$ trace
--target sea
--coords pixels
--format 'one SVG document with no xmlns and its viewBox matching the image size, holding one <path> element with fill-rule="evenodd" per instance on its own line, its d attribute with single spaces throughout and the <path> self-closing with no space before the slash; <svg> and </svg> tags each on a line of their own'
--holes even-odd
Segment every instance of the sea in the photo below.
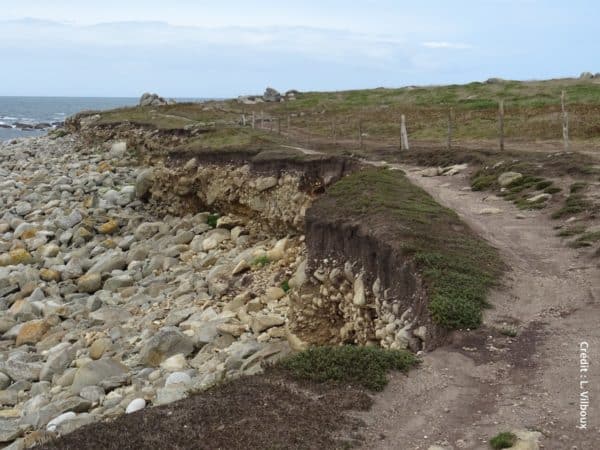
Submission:
<svg viewBox="0 0 600 450">
<path fill-rule="evenodd" d="M 0 141 L 23 137 L 31 137 L 45 134 L 52 129 L 62 124 L 67 117 L 84 110 L 104 110 L 127 106 L 133 106 L 139 103 L 139 98 L 119 97 L 20 97 L 0 96 Z M 206 99 L 177 99 L 177 101 L 201 101 Z"/>
</svg>

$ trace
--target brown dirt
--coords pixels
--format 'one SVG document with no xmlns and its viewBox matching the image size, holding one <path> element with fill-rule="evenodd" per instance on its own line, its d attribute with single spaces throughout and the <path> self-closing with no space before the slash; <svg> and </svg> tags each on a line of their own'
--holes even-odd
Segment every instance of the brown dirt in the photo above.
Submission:
<svg viewBox="0 0 600 450">
<path fill-rule="evenodd" d="M 579 343 L 586 340 L 589 344 L 592 362 L 600 355 L 600 272 L 597 261 L 587 254 L 566 248 L 555 235 L 554 223 L 544 211 L 523 213 L 509 203 L 484 193 L 461 190 L 468 185 L 468 174 L 451 177 L 422 178 L 414 169 L 408 169 L 409 178 L 432 194 L 440 203 L 453 209 L 476 231 L 500 249 L 504 260 L 511 268 L 502 286 L 493 292 L 489 301 L 494 307 L 486 312 L 484 329 L 466 335 L 457 334 L 453 344 L 424 355 L 421 368 L 410 373 L 408 379 L 393 377 L 387 388 L 376 396 L 373 410 L 359 415 L 367 424 L 365 448 L 400 449 L 425 449 L 434 444 L 463 449 L 486 449 L 489 438 L 501 431 L 527 428 L 541 431 L 544 436 L 541 443 L 547 449 L 597 449 L 600 429 L 600 393 L 597 388 L 600 377 L 600 369 L 591 369 L 590 386 L 591 408 L 587 432 L 577 429 L 579 417 Z M 514 339 L 498 333 L 507 324 L 519 324 L 519 335 Z M 501 214 L 481 215 L 480 210 L 491 206 L 501 208 Z"/>
<path fill-rule="evenodd" d="M 370 407 L 371 399 L 363 390 L 353 387 L 330 385 L 320 385 L 289 380 L 283 375 L 272 372 L 268 375 L 248 377 L 236 380 L 173 404 L 152 408 L 120 417 L 114 421 L 90 425 L 36 448 L 43 449 L 91 449 L 95 450 L 108 449 L 128 450 L 153 449 L 287 449 L 347 448 L 361 442 L 359 431 L 360 421 L 347 415 L 347 410 L 364 410 Z"/>
</svg>

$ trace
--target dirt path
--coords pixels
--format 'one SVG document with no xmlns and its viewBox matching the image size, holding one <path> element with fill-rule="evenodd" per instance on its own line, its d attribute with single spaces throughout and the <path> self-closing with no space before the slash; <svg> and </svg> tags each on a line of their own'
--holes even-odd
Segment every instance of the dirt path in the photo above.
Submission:
<svg viewBox="0 0 600 450">
<path fill-rule="evenodd" d="M 453 209 L 477 232 L 499 248 L 510 269 L 502 285 L 491 294 L 490 302 L 494 307 L 486 312 L 485 326 L 476 332 L 455 335 L 451 345 L 423 356 L 423 366 L 406 377 L 397 374 L 383 393 L 376 396 L 373 410 L 360 416 L 367 422 L 367 448 L 398 449 L 425 449 L 436 444 L 449 449 L 487 449 L 489 438 L 501 431 L 520 429 L 538 430 L 544 435 L 540 443 L 547 449 L 600 449 L 600 368 L 594 364 L 600 354 L 600 272 L 597 262 L 565 247 L 555 235 L 552 221 L 542 212 L 521 212 L 511 204 L 492 195 L 463 189 L 469 184 L 466 176 L 424 178 L 413 168 L 395 166 L 405 170 L 411 180 L 425 189 L 441 203 Z M 592 363 L 588 377 L 589 383 L 580 390 L 579 349 L 582 341 L 589 343 L 589 356 Z M 578 430 L 580 391 L 590 391 L 590 406 L 587 431 Z M 508 324 L 516 324 L 520 332 L 514 339 L 498 332 Z M 485 211 L 501 210 L 493 214 L 481 214 Z"/>
</svg>

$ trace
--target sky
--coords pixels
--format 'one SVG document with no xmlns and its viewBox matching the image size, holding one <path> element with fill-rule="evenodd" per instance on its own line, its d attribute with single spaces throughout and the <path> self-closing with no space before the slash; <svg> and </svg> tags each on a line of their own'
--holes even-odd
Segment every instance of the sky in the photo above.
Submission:
<svg viewBox="0 0 600 450">
<path fill-rule="evenodd" d="M 125 0 L 0 0 L 0 95 L 95 96 L 116 96 L 135 97 L 148 90 L 169 97 L 194 97 L 213 98 L 262 93 L 268 85 L 280 90 L 337 90 L 414 85 L 462 83 L 496 77 L 515 79 L 541 79 L 579 75 L 583 71 L 600 72 L 600 49 L 594 36 L 600 19 L 600 2 L 584 0 L 430 0 L 426 1 L 380 0 L 307 0 L 292 2 L 265 0 L 259 1 Z"/>
</svg>

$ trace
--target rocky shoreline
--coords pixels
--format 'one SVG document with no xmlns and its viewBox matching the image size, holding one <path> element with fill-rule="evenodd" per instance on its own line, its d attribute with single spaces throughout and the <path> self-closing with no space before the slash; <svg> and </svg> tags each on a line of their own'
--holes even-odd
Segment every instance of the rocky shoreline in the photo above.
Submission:
<svg viewBox="0 0 600 450">
<path fill-rule="evenodd" d="M 95 421 L 105 420 L 152 405 L 166 404 L 207 388 L 224 379 L 261 372 L 263 361 L 272 361 L 289 353 L 292 340 L 287 332 L 288 282 L 305 260 L 304 236 L 299 232 L 266 233 L 263 224 L 243 215 L 212 215 L 218 211 L 192 212 L 179 216 L 172 215 L 155 203 L 142 201 L 152 186 L 149 172 L 128 156 L 125 143 L 115 143 L 81 149 L 75 136 L 57 138 L 41 137 L 0 144 L 0 328 L 0 442 L 14 449 L 27 447 Z"/>
</svg>

